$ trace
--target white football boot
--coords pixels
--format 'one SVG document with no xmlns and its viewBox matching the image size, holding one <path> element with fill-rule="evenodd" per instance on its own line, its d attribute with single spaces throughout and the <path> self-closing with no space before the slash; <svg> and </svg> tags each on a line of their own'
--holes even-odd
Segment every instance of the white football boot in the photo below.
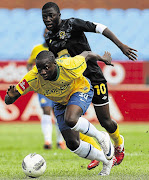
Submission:
<svg viewBox="0 0 149 180">
<path fill-rule="evenodd" d="M 113 157 L 110 161 L 109 159 L 107 164 L 103 163 L 103 168 L 102 171 L 97 175 L 104 176 L 108 176 L 110 174 L 111 170 L 111 169 L 115 163 L 116 161 L 116 159 L 114 155 Z"/>
<path fill-rule="evenodd" d="M 108 133 L 106 132 L 101 132 L 104 133 L 104 139 L 103 137 L 102 141 L 99 142 L 100 145 L 104 153 L 107 160 L 111 160 L 114 154 L 114 147 L 110 139 L 110 137 Z"/>
</svg>

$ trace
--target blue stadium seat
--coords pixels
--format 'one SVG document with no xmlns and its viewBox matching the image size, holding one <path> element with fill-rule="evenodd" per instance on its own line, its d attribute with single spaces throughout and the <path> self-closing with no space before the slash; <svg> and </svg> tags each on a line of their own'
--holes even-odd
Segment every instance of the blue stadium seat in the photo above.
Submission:
<svg viewBox="0 0 149 180">
<path fill-rule="evenodd" d="M 144 16 L 149 17 L 149 9 L 145 9 L 140 12 L 142 16 Z"/>
<path fill-rule="evenodd" d="M 108 10 L 104 9 L 97 8 L 93 10 L 92 11 L 92 21 L 101 23 L 106 25 L 108 21 L 108 13 L 107 15 Z"/>
<path fill-rule="evenodd" d="M 109 10 L 107 14 L 108 14 L 108 18 L 110 21 L 109 20 L 109 25 L 110 29 L 111 29 L 116 33 L 122 32 L 123 27 L 124 29 L 125 24 L 123 22 L 124 17 L 125 13 L 125 11 L 121 9 L 113 9 Z M 119 23 L 114 23 L 117 22 Z"/>
<path fill-rule="evenodd" d="M 62 19 L 66 19 L 69 18 L 74 17 L 75 11 L 74 9 L 68 9 L 70 8 L 66 9 L 62 9 L 61 12 L 61 17 Z"/>
<path fill-rule="evenodd" d="M 27 10 L 26 10 L 22 8 L 18 8 L 14 9 L 10 11 L 10 15 L 13 21 L 22 21 L 26 20 Z"/>
<path fill-rule="evenodd" d="M 9 25 L 11 21 L 10 10 L 6 9 L 2 8 L 4 9 L 0 9 L 0 23 L 1 21 L 0 33 L 4 31 L 3 30 L 7 29 L 9 26 L 7 25 Z"/>
<path fill-rule="evenodd" d="M 89 9 L 79 9 L 75 11 L 75 17 L 81 19 L 88 21 L 92 21 L 92 11 Z"/>
<path fill-rule="evenodd" d="M 6 17 L 10 17 L 10 10 L 4 8 L 0 8 L 0 19 L 2 19 Z"/>
<path fill-rule="evenodd" d="M 134 8 L 125 10 L 124 22 L 128 21 L 126 22 L 130 23 L 131 21 L 131 24 L 128 25 L 132 25 L 132 23 L 136 22 L 137 22 L 137 21 L 140 17 L 141 13 L 139 9 L 132 9 Z"/>
</svg>

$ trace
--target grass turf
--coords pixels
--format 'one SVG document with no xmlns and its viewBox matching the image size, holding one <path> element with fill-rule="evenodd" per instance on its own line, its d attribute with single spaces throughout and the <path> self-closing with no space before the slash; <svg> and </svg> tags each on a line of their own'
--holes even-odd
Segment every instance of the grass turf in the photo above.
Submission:
<svg viewBox="0 0 149 180">
<path fill-rule="evenodd" d="M 80 180 L 113 179 L 123 179 L 125 180 L 130 179 L 145 180 L 149 179 L 149 124 L 120 124 L 120 130 L 121 134 L 125 137 L 125 157 L 122 163 L 118 166 L 112 168 L 110 176 L 106 177 L 101 177 L 97 175 L 102 170 L 102 162 L 99 166 L 92 170 L 88 171 L 86 167 L 90 161 L 79 157 L 73 153 L 68 150 L 64 150 L 56 149 L 56 138 L 55 127 L 53 127 L 53 150 L 43 150 L 43 136 L 41 130 L 40 124 L 36 124 L 32 123 L 28 124 L 11 124 L 1 124 L 0 127 L 0 133 L 1 131 L 0 140 L 0 180 L 15 179 L 13 180 L 29 179 L 23 172 L 21 166 L 23 158 L 30 153 L 37 153 L 41 155 L 45 158 L 47 164 L 47 168 L 43 176 L 42 176 L 37 179 L 50 180 Z M 95 126 L 100 130 L 105 130 L 98 125 Z"/>
</svg>

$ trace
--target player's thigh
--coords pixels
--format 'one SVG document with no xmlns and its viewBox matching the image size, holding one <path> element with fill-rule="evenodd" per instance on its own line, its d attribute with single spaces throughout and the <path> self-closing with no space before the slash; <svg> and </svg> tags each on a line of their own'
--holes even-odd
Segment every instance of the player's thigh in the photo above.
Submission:
<svg viewBox="0 0 149 180">
<path fill-rule="evenodd" d="M 55 102 L 54 103 L 54 113 L 57 120 L 57 123 L 59 128 L 61 132 L 64 130 L 70 129 L 70 127 L 66 124 L 64 120 L 64 116 L 66 108 L 66 105 L 63 105 L 59 103 Z"/>
<path fill-rule="evenodd" d="M 68 101 L 67 107 L 71 105 L 75 105 L 81 108 L 82 109 L 81 113 L 82 112 L 80 115 L 84 114 L 87 110 L 92 101 L 92 100 L 94 93 L 93 89 L 91 88 L 89 92 L 85 93 L 81 92 L 77 92 L 73 94 L 72 95 L 70 98 L 69 103 Z M 78 110 L 78 113 L 80 113 L 79 108 L 77 108 L 76 111 Z M 75 110 L 74 111 L 76 114 Z"/>
<path fill-rule="evenodd" d="M 71 129 L 66 123 L 64 120 L 64 115 L 66 107 L 65 105 L 62 105 L 58 103 L 54 103 L 54 112 L 57 119 L 57 123 L 62 135 L 66 142 L 67 147 L 71 150 L 74 150 L 78 148 L 80 143 L 79 136 L 79 132 L 77 132 L 73 130 L 71 130 Z"/>
<path fill-rule="evenodd" d="M 64 117 L 65 121 L 67 124 L 67 125 L 71 127 L 71 128 L 75 126 L 78 121 L 79 117 L 81 116 L 83 111 L 82 110 L 80 106 L 76 105 L 71 105 L 67 106 Z"/>
</svg>

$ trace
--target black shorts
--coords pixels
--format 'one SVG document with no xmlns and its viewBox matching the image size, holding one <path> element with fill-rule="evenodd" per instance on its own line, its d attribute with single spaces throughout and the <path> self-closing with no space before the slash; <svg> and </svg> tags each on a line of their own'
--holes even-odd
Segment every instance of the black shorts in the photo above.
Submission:
<svg viewBox="0 0 149 180">
<path fill-rule="evenodd" d="M 92 84 L 94 91 L 94 96 L 92 100 L 92 103 L 96 106 L 101 106 L 105 105 L 109 103 L 108 92 L 107 83 L 100 82 L 93 85 L 94 84 Z"/>
</svg>

